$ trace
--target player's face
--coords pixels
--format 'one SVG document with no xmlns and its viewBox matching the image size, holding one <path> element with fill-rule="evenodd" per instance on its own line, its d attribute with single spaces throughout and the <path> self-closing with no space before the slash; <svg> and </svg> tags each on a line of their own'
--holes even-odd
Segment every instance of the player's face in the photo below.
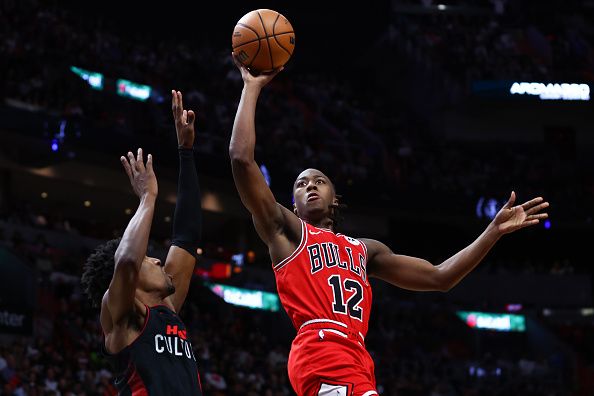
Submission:
<svg viewBox="0 0 594 396">
<path fill-rule="evenodd" d="M 299 217 L 311 220 L 317 220 L 330 215 L 332 205 L 336 203 L 336 199 L 334 189 L 328 177 L 320 171 L 315 169 L 307 169 L 300 174 L 294 183 L 293 192 L 295 203 L 296 212 Z"/>
<path fill-rule="evenodd" d="M 139 287 L 148 292 L 160 292 L 164 297 L 173 294 L 175 291 L 171 276 L 164 271 L 164 267 L 160 259 L 145 256 L 144 260 L 142 264 L 139 276 Z"/>
</svg>

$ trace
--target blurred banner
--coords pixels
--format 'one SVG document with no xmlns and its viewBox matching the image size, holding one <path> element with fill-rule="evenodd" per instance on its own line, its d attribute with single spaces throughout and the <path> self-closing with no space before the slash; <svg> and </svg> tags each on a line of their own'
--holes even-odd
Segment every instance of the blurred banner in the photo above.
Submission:
<svg viewBox="0 0 594 396">
<path fill-rule="evenodd" d="M 0 248 L 0 271 L 3 275 L 0 279 L 0 334 L 13 334 L 32 335 L 32 328 L 35 293 L 35 279 L 33 271 L 21 260 L 12 254 L 4 248 Z"/>
<path fill-rule="evenodd" d="M 497 80 L 493 81 L 474 81 L 471 87 L 471 91 L 474 96 L 486 98 L 501 99 L 513 99 L 538 100 L 586 101 L 590 101 L 590 85 L 583 83 L 555 82 L 543 82 L 503 80 Z"/>
</svg>

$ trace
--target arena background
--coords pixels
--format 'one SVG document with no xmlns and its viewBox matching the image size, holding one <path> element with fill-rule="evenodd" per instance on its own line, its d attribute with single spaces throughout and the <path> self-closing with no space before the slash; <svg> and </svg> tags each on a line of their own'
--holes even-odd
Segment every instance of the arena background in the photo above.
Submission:
<svg viewBox="0 0 594 396">
<path fill-rule="evenodd" d="M 274 298 L 275 288 L 269 257 L 233 187 L 227 151 L 233 119 L 241 89 L 241 79 L 230 58 L 231 33 L 236 20 L 254 8 L 273 8 L 288 17 L 296 30 L 296 50 L 286 69 L 262 92 L 257 115 L 258 146 L 256 155 L 278 200 L 290 206 L 292 181 L 304 167 L 317 167 L 329 174 L 348 207 L 341 232 L 383 240 L 397 252 L 422 257 L 438 264 L 477 237 L 513 189 L 522 201 L 542 194 L 551 204 L 549 222 L 505 237 L 471 275 L 449 293 L 410 293 L 376 281 L 368 347 L 375 361 L 379 392 L 383 395 L 594 395 L 594 308 L 591 300 L 594 184 L 594 110 L 589 93 L 594 81 L 594 1 L 485 0 L 337 2 L 95 2 L 2 0 L 0 8 L 0 395 L 114 395 L 110 370 L 99 353 L 101 336 L 97 313 L 81 295 L 79 280 L 83 261 L 97 244 L 120 234 L 138 204 L 119 162 L 120 155 L 139 146 L 154 155 L 160 193 L 152 231 L 151 253 L 162 256 L 169 245 L 177 176 L 176 139 L 170 108 L 170 89 L 182 90 L 186 106 L 197 111 L 196 159 L 203 193 L 203 242 L 189 297 L 181 315 L 190 328 L 206 395 L 292 395 L 285 368 L 294 329 Z"/>
</svg>

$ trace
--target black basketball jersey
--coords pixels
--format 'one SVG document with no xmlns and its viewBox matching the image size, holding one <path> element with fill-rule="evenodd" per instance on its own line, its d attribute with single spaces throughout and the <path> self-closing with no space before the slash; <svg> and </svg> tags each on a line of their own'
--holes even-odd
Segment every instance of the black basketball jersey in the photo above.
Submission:
<svg viewBox="0 0 594 396">
<path fill-rule="evenodd" d="M 106 354 L 115 369 L 115 385 L 121 396 L 138 396 L 187 395 L 202 396 L 200 380 L 195 357 L 184 324 L 177 314 L 164 305 L 160 305 L 148 308 L 144 325 L 137 339 L 117 354 Z"/>
</svg>

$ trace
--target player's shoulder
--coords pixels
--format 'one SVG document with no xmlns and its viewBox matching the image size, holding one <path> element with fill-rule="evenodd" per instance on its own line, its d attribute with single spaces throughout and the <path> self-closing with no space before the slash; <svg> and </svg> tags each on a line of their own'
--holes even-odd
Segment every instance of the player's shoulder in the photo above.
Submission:
<svg viewBox="0 0 594 396">
<path fill-rule="evenodd" d="M 121 320 L 119 321 L 114 320 L 109 307 L 110 294 L 108 289 L 103 296 L 100 311 L 100 323 L 104 334 L 108 334 L 116 328 L 126 328 L 130 327 L 134 328 L 137 327 L 138 323 L 143 323 L 146 317 L 149 313 L 149 307 L 136 298 L 132 309 L 125 315 L 123 315 Z"/>
<path fill-rule="evenodd" d="M 392 251 L 384 244 L 380 241 L 374 239 L 368 238 L 358 238 L 358 240 L 364 245 L 368 255 L 371 258 L 380 253 L 388 253 Z"/>
</svg>

